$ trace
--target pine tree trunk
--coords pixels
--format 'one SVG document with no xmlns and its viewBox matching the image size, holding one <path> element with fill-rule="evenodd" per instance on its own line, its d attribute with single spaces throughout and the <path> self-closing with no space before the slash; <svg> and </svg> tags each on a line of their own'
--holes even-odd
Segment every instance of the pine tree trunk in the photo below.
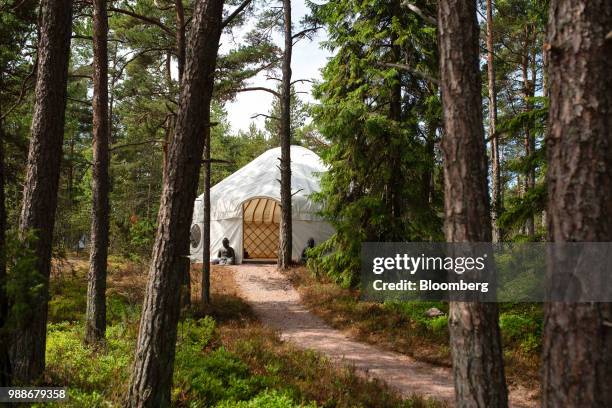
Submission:
<svg viewBox="0 0 612 408">
<path fill-rule="evenodd" d="M 524 111 L 528 112 L 532 110 L 533 106 L 529 99 L 533 97 L 533 87 L 528 77 L 529 59 L 529 32 L 526 30 L 525 37 L 525 56 L 523 54 L 521 66 L 523 85 L 523 95 L 525 106 Z M 524 141 L 525 157 L 530 158 L 534 152 L 535 146 L 534 139 L 528 124 L 524 130 Z M 525 175 L 524 193 L 527 194 L 535 187 L 535 171 L 530 167 Z M 525 225 L 525 231 L 530 241 L 535 240 L 535 227 L 534 216 L 532 213 L 527 219 Z"/>
<path fill-rule="evenodd" d="M 44 283 L 41 294 L 32 307 L 34 315 L 14 331 L 11 347 L 11 361 L 15 380 L 24 383 L 29 384 L 43 373 L 45 362 L 46 329 L 48 306 L 48 281 L 50 273 L 52 242 L 61 162 L 67 88 L 67 80 L 72 21 L 72 0 L 42 0 L 40 4 L 41 14 L 40 34 L 38 46 L 38 62 L 34 112 L 32 120 L 30 143 L 19 228 L 22 237 L 29 233 L 36 233 L 37 239 L 34 250 L 37 257 L 36 270 L 43 278 Z"/>
<path fill-rule="evenodd" d="M 177 56 L 179 80 L 179 86 L 181 83 L 183 78 L 186 54 L 186 46 L 185 17 L 184 13 L 183 0 L 175 0 L 176 22 L 176 34 L 177 52 Z"/>
<path fill-rule="evenodd" d="M 292 199 L 291 192 L 291 160 L 290 156 L 291 138 L 291 77 L 292 73 L 291 69 L 292 47 L 293 40 L 292 36 L 291 17 L 291 0 L 283 0 L 284 28 L 284 49 L 282 67 L 281 107 L 280 130 L 280 138 L 281 152 L 280 167 L 281 179 L 280 183 L 281 209 L 280 242 L 280 250 L 278 264 L 280 269 L 287 269 L 291 265 L 292 247 L 292 210 L 291 203 Z"/>
<path fill-rule="evenodd" d="M 189 36 L 188 51 L 174 137 L 169 148 L 168 172 L 164 182 L 158 218 L 158 228 L 153 250 L 149 276 L 141 319 L 132 374 L 129 385 L 126 406 L 133 407 L 162 407 L 169 406 L 180 304 L 180 286 L 189 255 L 189 233 L 204 145 L 204 132 L 210 121 L 210 106 L 214 81 L 214 75 L 220 36 L 223 0 L 198 0 L 195 5 Z"/>
<path fill-rule="evenodd" d="M 396 170 L 391 173 L 391 178 L 389 188 L 390 198 L 389 196 L 390 212 L 393 219 L 399 221 L 404 214 L 403 207 L 403 202 L 404 196 L 401 188 L 403 175 L 401 169 L 401 151 L 398 149 L 392 149 L 390 158 L 390 166 Z M 390 119 L 399 123 L 402 119 L 402 85 L 400 72 L 392 79 L 389 115 Z M 392 33 L 391 38 L 391 54 L 393 63 L 401 62 L 401 47 L 396 44 L 397 40 L 397 34 Z M 399 19 L 403 11 L 398 1 L 394 0 L 392 4 L 393 12 L 394 16 Z M 403 237 L 403 232 L 394 228 L 393 239 L 401 240 Z"/>
<path fill-rule="evenodd" d="M 441 88 L 445 128 L 442 147 L 444 153 L 445 191 L 445 234 L 448 242 L 491 242 L 491 222 L 487 178 L 487 165 L 482 116 L 481 82 L 479 68 L 479 29 L 476 17 L 476 1 L 440 0 L 438 17 L 441 76 Z M 457 407 L 507 407 L 507 399 L 498 321 L 497 305 L 473 302 L 450 302 L 449 325 L 456 399 Z"/>
<path fill-rule="evenodd" d="M 612 242 L 612 82 L 609 77 L 612 70 L 612 40 L 604 40 L 612 25 L 612 3 L 608 0 L 579 1 L 575 0 L 552 0 L 550 10 L 548 48 L 550 110 L 549 125 L 546 143 L 548 159 L 548 239 L 557 242 Z M 571 304 L 567 303 L 550 303 L 545 306 L 543 354 L 542 406 L 547 407 L 612 407 L 612 303 Z M 556 265 L 553 257 L 548 264 L 549 279 L 555 279 Z"/>
<path fill-rule="evenodd" d="M 6 275 L 6 219 L 5 184 L 4 138 L 3 124 L 0 120 L 0 387 L 6 387 L 11 385 L 11 370 L 9 354 L 9 341 L 6 324 L 8 317 L 8 301 L 5 290 Z M 0 117 L 2 112 L 0 108 Z"/>
<path fill-rule="evenodd" d="M 493 33 L 493 23 L 492 0 L 486 0 L 487 36 L 487 70 L 488 82 L 489 104 L 489 127 L 488 132 L 491 144 L 492 178 L 492 209 L 491 213 L 492 223 L 492 242 L 499 242 L 501 238 L 501 232 L 498 224 L 498 220 L 501 208 L 501 176 L 500 172 L 499 139 L 496 132 L 497 118 L 497 94 L 495 74 L 494 48 Z"/>
<path fill-rule="evenodd" d="M 93 164 L 92 171 L 93 175 L 92 192 L 93 199 L 91 233 L 91 245 L 87 300 L 85 343 L 94 344 L 104 340 L 106 327 L 106 290 L 107 262 L 109 239 L 109 191 L 110 187 L 109 170 L 110 155 L 109 150 L 109 137 L 110 133 L 108 107 L 108 21 L 106 0 L 93 0 L 93 46 L 94 50 L 93 70 Z"/>
<path fill-rule="evenodd" d="M 184 11 L 183 0 L 175 0 L 176 22 L 176 38 L 178 70 L 178 76 L 179 90 L 183 79 L 186 54 L 186 36 L 185 15 Z M 186 267 L 181 289 L 181 305 L 185 307 L 189 306 L 191 302 L 191 278 L 189 268 Z"/>
<path fill-rule="evenodd" d="M 210 200 L 211 176 L 211 161 L 210 148 L 211 144 L 210 137 L 210 126 L 207 126 L 205 133 L 204 162 L 205 169 L 204 174 L 203 209 L 203 221 L 202 240 L 203 256 L 201 296 L 201 300 L 202 304 L 210 304 L 210 211 L 211 207 Z"/>
</svg>

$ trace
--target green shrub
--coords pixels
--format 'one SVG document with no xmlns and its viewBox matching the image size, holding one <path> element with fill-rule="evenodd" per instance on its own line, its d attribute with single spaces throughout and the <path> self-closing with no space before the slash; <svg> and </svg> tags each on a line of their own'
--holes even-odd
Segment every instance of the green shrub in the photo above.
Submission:
<svg viewBox="0 0 612 408">
<path fill-rule="evenodd" d="M 47 363 L 48 371 L 54 376 L 57 383 L 65 384 L 85 390 L 91 390 L 109 388 L 109 384 L 121 384 L 128 380 L 127 371 L 132 359 L 133 339 L 127 337 L 124 328 L 120 326 L 111 326 L 107 329 L 106 338 L 106 346 L 100 350 L 93 348 L 86 347 L 82 341 L 84 329 L 81 324 L 62 323 L 49 325 L 49 330 L 47 344 Z"/>
<path fill-rule="evenodd" d="M 8 314 L 9 318 L 5 327 L 17 327 L 23 322 L 28 322 L 36 311 L 35 306 L 44 301 L 46 280 L 38 271 L 36 266 L 37 258 L 34 250 L 36 246 L 37 238 L 34 233 L 29 233 L 21 239 L 15 231 L 9 231 L 6 236 L 4 248 L 0 248 L 0 256 L 5 256 L 7 273 L 5 284 L 5 289 L 10 309 Z"/>
<path fill-rule="evenodd" d="M 208 353 L 200 352 L 193 345 L 189 346 L 184 345 L 177 350 L 176 364 L 174 377 L 176 386 L 187 393 L 191 399 L 203 402 L 205 406 L 212 406 L 221 401 L 227 400 L 238 401 L 251 399 L 270 385 L 266 377 L 251 374 L 248 366 L 235 355 L 222 348 L 217 349 Z"/>
<path fill-rule="evenodd" d="M 289 394 L 273 391 L 266 390 L 249 401 L 224 401 L 218 404 L 216 408 L 316 408 L 317 406 L 314 401 L 307 405 L 295 403 Z"/>
<path fill-rule="evenodd" d="M 139 302 L 135 304 L 129 302 L 122 296 L 114 293 L 106 297 L 106 306 L 107 320 L 108 324 L 119 324 L 117 323 L 127 324 L 138 321 L 140 314 L 142 304 Z"/>
<path fill-rule="evenodd" d="M 447 331 L 448 325 L 448 317 L 446 316 L 439 316 L 437 317 L 431 318 L 424 323 L 427 327 L 427 328 L 434 332 L 438 333 Z"/>
<path fill-rule="evenodd" d="M 83 281 L 75 278 L 61 278 L 51 285 L 51 298 L 49 302 L 49 321 L 56 323 L 68 321 L 75 322 L 82 320 L 84 317 L 86 309 L 86 287 Z"/>
<path fill-rule="evenodd" d="M 506 312 L 500 314 L 500 327 L 502 338 L 505 344 L 510 344 L 518 346 L 524 353 L 533 353 L 538 351 L 541 346 L 542 321 L 540 317 L 525 313 L 517 314 Z"/>
</svg>

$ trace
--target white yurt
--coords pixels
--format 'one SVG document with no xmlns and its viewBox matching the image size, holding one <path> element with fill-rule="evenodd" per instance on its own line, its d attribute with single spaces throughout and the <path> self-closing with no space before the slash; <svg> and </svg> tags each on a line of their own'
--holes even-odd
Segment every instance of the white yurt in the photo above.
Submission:
<svg viewBox="0 0 612 408">
<path fill-rule="evenodd" d="M 222 245 L 223 238 L 227 237 L 236 253 L 236 262 L 241 264 L 245 260 L 259 261 L 264 260 L 272 261 L 277 259 L 280 229 L 280 179 L 279 160 L 281 152 L 279 147 L 267 151 L 211 188 L 211 258 L 215 258 Z M 320 174 L 327 171 L 319 156 L 310 150 L 300 146 L 291 146 L 291 183 L 292 195 L 293 243 L 292 258 L 297 261 L 309 238 L 313 238 L 317 244 L 329 238 L 334 232 L 333 227 L 318 215 L 319 205 L 312 200 L 311 194 L 319 191 Z M 203 197 L 199 196 L 194 203 L 194 213 L 191 230 L 191 259 L 195 262 L 202 262 L 202 251 Z"/>
</svg>

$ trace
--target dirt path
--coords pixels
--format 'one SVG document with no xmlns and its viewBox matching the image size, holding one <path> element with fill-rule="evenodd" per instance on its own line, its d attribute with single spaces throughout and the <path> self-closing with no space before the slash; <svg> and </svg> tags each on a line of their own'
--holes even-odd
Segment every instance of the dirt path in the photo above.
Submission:
<svg viewBox="0 0 612 408">
<path fill-rule="evenodd" d="M 453 395 L 452 375 L 449 369 L 419 362 L 408 356 L 379 349 L 374 346 L 352 340 L 340 331 L 332 328 L 319 318 L 309 312 L 301 302 L 299 295 L 287 279 L 272 266 L 254 265 L 242 265 L 235 268 L 235 277 L 239 292 L 252 306 L 262 322 L 278 330 L 282 340 L 290 341 L 301 347 L 315 350 L 323 353 L 334 360 L 344 362 L 351 365 L 368 376 L 374 377 L 382 380 L 406 397 L 416 394 L 452 403 Z M 511 390 L 511 406 L 516 407 L 527 407 L 536 405 L 527 399 L 526 393 L 519 390 Z"/>
</svg>

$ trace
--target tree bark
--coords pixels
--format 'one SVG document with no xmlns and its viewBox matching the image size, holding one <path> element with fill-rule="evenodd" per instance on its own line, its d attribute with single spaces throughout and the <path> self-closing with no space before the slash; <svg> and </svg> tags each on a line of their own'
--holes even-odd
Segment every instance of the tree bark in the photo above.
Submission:
<svg viewBox="0 0 612 408">
<path fill-rule="evenodd" d="M 6 325 L 8 318 L 8 300 L 6 294 L 5 287 L 7 274 L 6 273 L 6 214 L 5 191 L 5 172 L 4 149 L 4 139 L 3 124 L 0 120 L 0 387 L 6 387 L 11 385 L 11 368 L 9 354 L 9 339 Z M 2 112 L 0 108 L 0 117 Z"/>
<path fill-rule="evenodd" d="M 179 90 L 183 80 L 186 55 L 186 32 L 184 7 L 183 0 L 175 0 L 176 22 L 176 40 L 177 54 L 178 78 Z M 189 268 L 186 268 L 183 278 L 182 286 L 181 290 L 182 294 L 182 306 L 188 306 L 191 302 L 191 282 Z"/>
<path fill-rule="evenodd" d="M 183 0 L 175 0 L 176 20 L 176 32 L 177 54 L 179 82 L 179 86 L 181 84 L 183 78 L 186 54 L 186 32 L 184 8 L 183 4 Z"/>
<path fill-rule="evenodd" d="M 399 149 L 392 149 L 390 158 L 390 165 L 396 170 L 391 173 L 391 178 L 389 188 L 390 198 L 389 196 L 390 212 L 394 220 L 400 220 L 404 213 L 403 208 L 403 202 L 404 196 L 401 187 L 403 176 L 401 170 L 401 153 Z M 391 88 L 389 118 L 398 123 L 402 121 L 402 88 L 401 73 L 398 71 L 392 81 Z M 391 35 L 391 55 L 394 63 L 401 62 L 401 47 L 396 44 L 397 40 L 397 35 L 394 31 Z M 400 20 L 402 11 L 399 1 L 394 0 L 391 6 L 393 10 L 393 16 Z M 393 239 L 402 239 L 398 236 Z"/>
<path fill-rule="evenodd" d="M 535 76 L 533 79 L 533 85 L 528 78 L 529 62 L 529 43 L 530 33 L 526 27 L 525 38 L 525 43 L 524 54 L 522 58 L 521 68 L 523 84 L 523 95 L 525 106 L 523 111 L 528 112 L 532 110 L 533 106 L 530 100 L 534 95 Z M 528 125 L 526 125 L 524 131 L 524 140 L 525 158 L 529 159 L 535 151 L 535 143 L 534 138 Z M 525 175 L 524 194 L 528 193 L 535 187 L 535 171 L 530 167 Z M 525 225 L 525 232 L 531 242 L 535 239 L 535 227 L 534 216 L 532 213 L 527 219 Z"/>
<path fill-rule="evenodd" d="M 87 300 L 86 326 L 85 341 L 89 344 L 99 343 L 104 340 L 106 327 L 106 290 L 107 262 L 109 239 L 109 191 L 110 187 L 109 170 L 110 157 L 109 152 L 109 138 L 110 132 L 108 106 L 108 21 L 106 0 L 93 0 L 93 49 L 94 53 L 93 68 L 93 162 L 92 171 L 93 175 L 92 192 L 93 199 L 91 233 L 91 245 Z"/>
<path fill-rule="evenodd" d="M 291 163 L 290 153 L 291 141 L 291 78 L 292 72 L 291 68 L 292 48 L 293 41 L 292 37 L 291 14 L 291 0 L 283 0 L 284 30 L 284 49 L 282 65 L 282 81 L 280 103 L 281 101 L 280 140 L 281 149 L 280 168 L 281 182 L 280 180 L 281 212 L 280 239 L 280 250 L 278 263 L 279 269 L 287 269 L 291 265 L 292 247 L 292 228 Z"/>
<path fill-rule="evenodd" d="M 55 217 L 64 131 L 68 68 L 72 20 L 72 0 L 42 0 L 40 4 L 41 21 L 38 48 L 38 63 L 34 110 L 31 128 L 31 135 L 19 228 L 22 239 L 29 233 L 35 233 L 37 238 L 34 249 L 37 257 L 36 270 L 45 281 L 39 297 L 32 306 L 33 316 L 14 331 L 11 349 L 11 360 L 15 381 L 29 384 L 43 373 L 45 362 L 46 329 L 48 306 L 48 282 L 50 271 L 53 231 Z"/>
<path fill-rule="evenodd" d="M 203 150 L 205 128 L 210 122 L 210 108 L 218 48 L 220 38 L 223 0 L 198 0 L 195 5 L 189 37 L 187 57 L 174 136 L 169 149 L 167 176 L 164 181 L 158 219 L 158 228 L 152 254 L 152 258 L 137 343 L 134 363 L 125 406 L 134 407 L 150 407 L 169 406 L 180 304 L 180 285 L 184 270 L 188 267 L 189 243 L 188 239 Z"/>
<path fill-rule="evenodd" d="M 203 255 L 201 297 L 202 305 L 210 304 L 210 217 L 211 204 L 210 201 L 211 175 L 211 157 L 210 150 L 211 146 L 210 133 L 210 126 L 207 126 L 205 133 L 204 162 L 204 173 L 203 206 L 203 220 L 202 241 Z"/>
<path fill-rule="evenodd" d="M 491 242 L 491 223 L 487 177 L 487 165 L 482 116 L 481 82 L 479 68 L 479 29 L 476 17 L 476 1 L 440 0 L 438 14 L 441 81 L 445 130 L 442 145 L 444 154 L 445 216 L 445 234 L 448 242 Z M 450 302 L 449 323 L 456 401 L 457 407 L 507 407 L 507 396 L 498 323 L 497 305 L 474 302 Z"/>
<path fill-rule="evenodd" d="M 488 132 L 491 143 L 492 193 L 492 209 L 491 213 L 492 223 L 492 242 L 499 242 L 501 238 L 501 232 L 498 223 L 501 207 L 501 181 L 499 147 L 499 139 L 496 131 L 497 119 L 497 94 L 495 72 L 493 29 L 493 21 L 492 0 L 486 0 L 487 54 L 487 69 L 488 83 L 489 105 L 489 127 Z"/>
<path fill-rule="evenodd" d="M 607 0 L 580 1 L 576 0 L 551 0 L 548 33 L 548 48 L 550 111 L 548 132 L 546 142 L 548 161 L 548 239 L 557 242 L 608 242 L 612 240 L 612 83 L 609 76 L 612 71 L 612 41 L 604 39 L 612 26 L 612 4 Z M 545 307 L 543 353 L 542 406 L 547 407 L 612 407 L 612 308 L 611 303 L 547 303 Z M 548 278 L 554 279 L 557 268 L 554 257 L 548 261 Z"/>
</svg>

